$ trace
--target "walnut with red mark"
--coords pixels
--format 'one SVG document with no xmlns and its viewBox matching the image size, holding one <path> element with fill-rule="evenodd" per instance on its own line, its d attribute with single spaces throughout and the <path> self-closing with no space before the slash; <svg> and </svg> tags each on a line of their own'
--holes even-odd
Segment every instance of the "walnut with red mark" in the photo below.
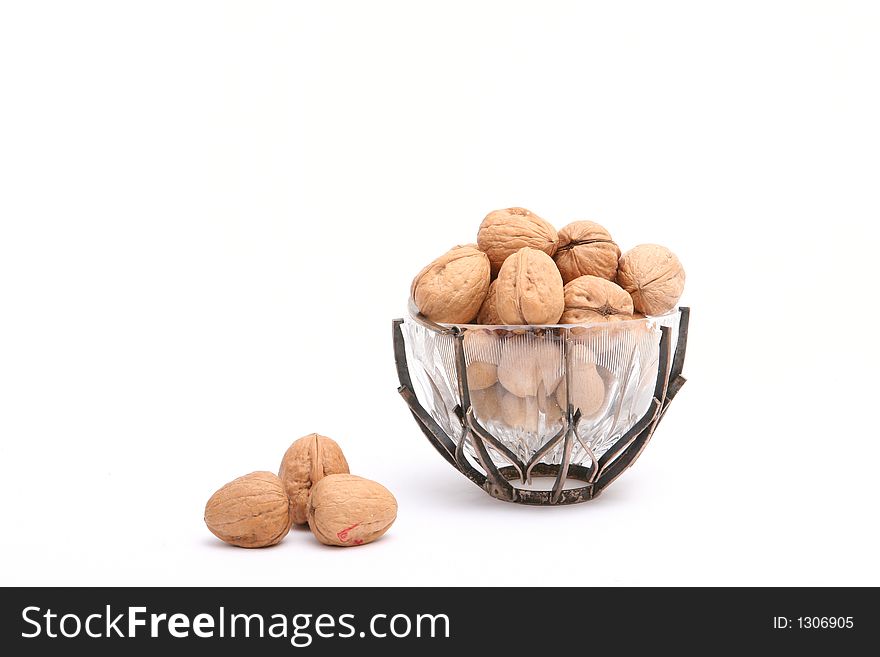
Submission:
<svg viewBox="0 0 880 657">
<path fill-rule="evenodd" d="M 387 531 L 396 518 L 397 502 L 393 495 L 384 487 L 376 482 L 349 474 L 337 474 L 324 477 L 314 487 L 309 500 L 308 517 L 309 527 L 318 540 L 327 545 L 347 547 L 367 544 L 377 539 Z"/>
</svg>

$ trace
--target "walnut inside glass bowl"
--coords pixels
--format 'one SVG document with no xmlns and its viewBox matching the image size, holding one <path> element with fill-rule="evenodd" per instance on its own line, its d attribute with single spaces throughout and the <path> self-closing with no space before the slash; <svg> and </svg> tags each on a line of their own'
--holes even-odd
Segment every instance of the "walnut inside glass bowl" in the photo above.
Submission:
<svg viewBox="0 0 880 657">
<path fill-rule="evenodd" d="M 473 459 L 481 458 L 462 428 L 467 415 L 459 389 L 462 372 L 467 382 L 475 420 L 494 440 L 487 453 L 499 467 L 509 467 L 511 457 L 528 464 L 532 458 L 550 468 L 562 459 L 562 443 L 554 443 L 563 427 L 574 419 L 568 416 L 569 405 L 579 420 L 573 424 L 576 440 L 572 446 L 571 464 L 587 468 L 618 442 L 649 411 L 658 373 L 661 326 L 668 326 L 674 336 L 679 319 L 679 311 L 656 317 L 604 319 L 575 324 L 485 326 L 466 324 L 438 324 L 424 320 L 414 308 L 401 326 L 410 372 L 418 400 L 441 429 Z M 463 373 L 458 365 L 459 348 L 466 367 Z"/>
</svg>

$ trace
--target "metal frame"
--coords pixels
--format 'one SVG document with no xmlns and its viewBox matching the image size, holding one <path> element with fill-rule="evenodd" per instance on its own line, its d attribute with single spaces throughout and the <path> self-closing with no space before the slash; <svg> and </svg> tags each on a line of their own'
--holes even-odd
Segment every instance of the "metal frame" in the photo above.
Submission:
<svg viewBox="0 0 880 657">
<path fill-rule="evenodd" d="M 670 353 L 670 327 L 662 326 L 657 376 L 652 402 L 647 412 L 600 458 L 595 458 L 588 445 L 578 439 L 576 431 L 581 413 L 574 410 L 569 398 L 561 429 L 536 452 L 528 462 L 524 462 L 477 421 L 471 406 L 463 342 L 463 331 L 457 327 L 449 328 L 427 322 L 431 329 L 454 337 L 458 392 L 461 405 L 456 406 L 455 412 L 462 426 L 462 437 L 457 443 L 444 431 L 417 399 L 410 376 L 401 326 L 403 319 L 393 319 L 393 340 L 396 366 L 400 385 L 398 389 L 423 433 L 447 461 L 490 495 L 500 500 L 531 505 L 560 505 L 577 503 L 594 499 L 636 461 L 653 435 L 670 404 L 687 380 L 681 375 L 685 358 L 689 319 L 689 307 L 681 307 L 675 354 Z M 530 490 L 515 487 L 510 482 L 514 480 L 529 482 L 532 475 L 556 477 L 550 491 Z M 569 463 L 575 439 L 589 453 L 591 464 L 587 467 Z M 557 466 L 539 461 L 563 440 L 563 460 Z M 570 395 L 569 336 L 563 342 L 563 356 L 565 360 L 566 396 Z M 464 451 L 466 439 L 472 445 L 482 472 L 469 461 Z M 488 444 L 512 465 L 498 467 L 488 453 Z M 583 482 L 584 486 L 565 489 L 568 478 Z"/>
</svg>

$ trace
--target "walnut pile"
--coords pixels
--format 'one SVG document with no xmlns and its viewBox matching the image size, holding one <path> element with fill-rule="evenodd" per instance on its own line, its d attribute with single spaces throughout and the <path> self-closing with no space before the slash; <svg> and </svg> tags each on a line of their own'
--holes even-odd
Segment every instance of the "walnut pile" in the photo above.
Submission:
<svg viewBox="0 0 880 657">
<path fill-rule="evenodd" d="M 595 222 L 583 220 L 571 222 L 557 232 L 550 223 L 526 208 L 512 207 L 488 213 L 479 226 L 476 244 L 455 247 L 426 266 L 412 281 L 411 295 L 414 306 L 421 315 L 434 322 L 444 324 L 516 327 L 530 325 L 585 325 L 643 318 L 668 313 L 676 307 L 684 288 L 685 272 L 678 258 L 668 248 L 651 244 L 640 245 L 623 254 L 607 229 Z M 472 377 L 479 390 L 489 389 L 501 376 L 501 364 L 479 361 L 473 369 Z"/>
<path fill-rule="evenodd" d="M 288 533 L 292 524 L 308 524 L 316 538 L 324 544 L 349 547 L 370 543 L 386 532 L 396 518 L 397 503 L 393 495 L 378 483 L 348 474 L 349 466 L 339 444 L 327 437 L 313 432 L 295 441 L 284 454 L 278 476 L 269 472 L 255 472 L 228 483 L 212 495 L 205 507 L 204 520 L 209 530 L 224 542 L 238 547 L 255 548 L 272 546 L 280 542 Z"/>
</svg>

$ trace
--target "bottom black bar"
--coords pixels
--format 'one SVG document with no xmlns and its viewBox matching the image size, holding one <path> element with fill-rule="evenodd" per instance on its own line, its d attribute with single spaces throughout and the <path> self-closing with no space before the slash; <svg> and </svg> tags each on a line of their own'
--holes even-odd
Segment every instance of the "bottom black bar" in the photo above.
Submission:
<svg viewBox="0 0 880 657">
<path fill-rule="evenodd" d="M 193 649 L 207 649 L 213 654 L 254 649 L 263 654 L 286 654 L 302 650 L 309 654 L 339 654 L 345 650 L 377 651 L 381 654 L 413 654 L 414 649 L 432 653 L 464 648 L 483 648 L 505 653 L 544 655 L 548 649 L 581 649 L 609 645 L 628 655 L 635 647 L 681 649 L 690 647 L 711 655 L 716 648 L 737 649 L 810 647 L 811 652 L 825 649 L 838 651 L 873 644 L 880 636 L 875 589 L 745 589 L 632 588 L 616 589 L 531 588 L 142 588 L 134 589 L 112 588 L 6 588 L 0 594 L 0 643 L 6 654 L 61 654 L 80 647 L 92 655 L 115 655 L 138 646 L 162 651 L 162 655 L 192 654 Z"/>
</svg>

